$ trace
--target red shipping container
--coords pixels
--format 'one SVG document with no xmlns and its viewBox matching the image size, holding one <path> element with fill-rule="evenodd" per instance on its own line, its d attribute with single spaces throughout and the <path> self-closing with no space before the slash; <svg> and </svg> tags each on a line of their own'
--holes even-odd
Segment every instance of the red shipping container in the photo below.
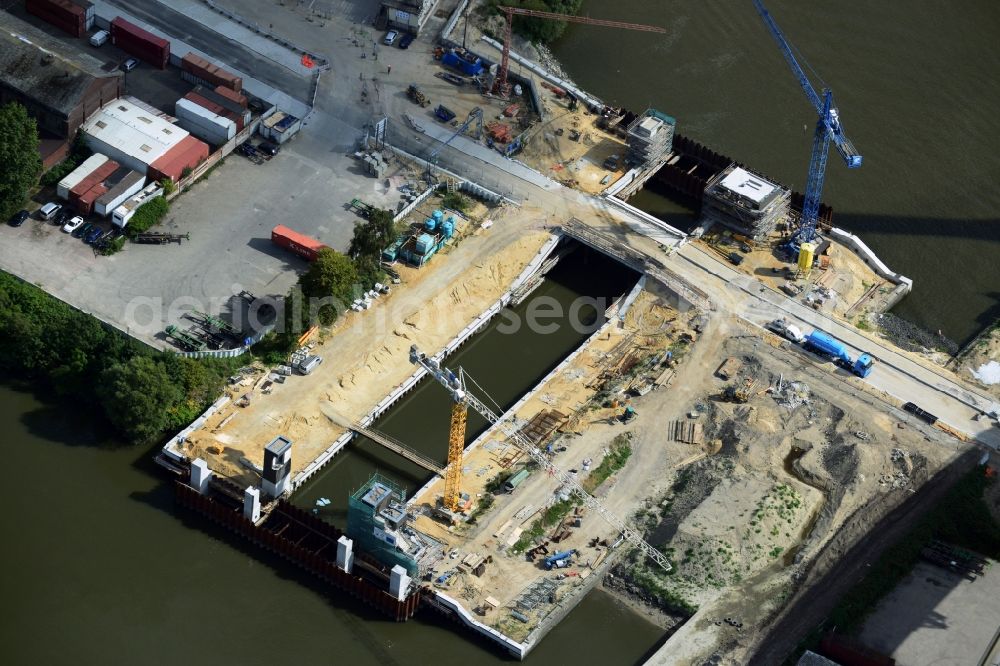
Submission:
<svg viewBox="0 0 1000 666">
<path fill-rule="evenodd" d="M 189 92 L 183 97 L 186 99 L 217 115 L 224 116 L 226 111 L 223 107 L 208 100 L 194 92 Z"/>
<path fill-rule="evenodd" d="M 320 250 L 329 248 L 328 246 L 317 240 L 294 231 L 282 225 L 278 225 L 273 228 L 271 238 L 272 242 L 277 245 L 287 249 L 299 255 L 308 261 L 312 261 L 316 259 Z"/>
<path fill-rule="evenodd" d="M 240 105 L 245 110 L 248 106 L 248 101 L 246 96 L 238 92 L 232 90 L 224 86 L 220 85 L 213 90 L 218 94 Z"/>
<path fill-rule="evenodd" d="M 78 200 L 81 195 L 85 193 L 98 184 L 101 183 L 115 172 L 119 167 L 118 163 L 112 160 L 108 160 L 94 171 L 82 180 L 70 190 L 70 201 Z"/>
<path fill-rule="evenodd" d="M 242 91 L 242 79 L 194 54 L 189 52 L 182 58 L 181 65 L 183 71 L 214 86 L 222 86 L 237 92 Z"/>
<path fill-rule="evenodd" d="M 193 136 L 189 135 L 151 164 L 147 172 L 147 177 L 152 181 L 157 181 L 168 178 L 176 182 L 181 178 L 185 168 L 194 169 L 209 156 L 209 148 L 207 144 Z"/>
<path fill-rule="evenodd" d="M 118 16 L 111 23 L 111 30 L 112 42 L 127 52 L 161 69 L 165 68 L 168 64 L 170 52 L 170 43 L 166 40 L 151 33 Z"/>
<path fill-rule="evenodd" d="M 78 214 L 85 216 L 89 215 L 93 212 L 94 204 L 98 198 L 107 192 L 109 189 L 102 184 L 98 184 L 82 195 L 76 200 L 75 205 Z"/>
<path fill-rule="evenodd" d="M 27 0 L 25 9 L 31 14 L 38 17 L 76 37 L 82 37 L 86 31 L 86 10 L 66 0 Z"/>
</svg>

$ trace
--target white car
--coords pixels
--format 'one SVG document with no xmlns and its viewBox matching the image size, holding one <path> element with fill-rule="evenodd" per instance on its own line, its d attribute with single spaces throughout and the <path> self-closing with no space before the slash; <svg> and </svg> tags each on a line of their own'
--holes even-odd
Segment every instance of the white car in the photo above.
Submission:
<svg viewBox="0 0 1000 666">
<path fill-rule="evenodd" d="M 71 233 L 76 230 L 84 223 L 84 219 L 79 216 L 75 216 L 67 222 L 62 228 L 62 232 Z"/>
<path fill-rule="evenodd" d="M 384 45 L 392 45 L 398 37 L 398 32 L 394 30 L 390 30 L 386 35 L 384 39 Z"/>
</svg>

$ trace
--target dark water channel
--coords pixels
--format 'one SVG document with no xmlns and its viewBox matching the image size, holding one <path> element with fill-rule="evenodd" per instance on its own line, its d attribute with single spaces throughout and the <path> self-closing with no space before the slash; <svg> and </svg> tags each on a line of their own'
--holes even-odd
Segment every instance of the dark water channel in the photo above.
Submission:
<svg viewBox="0 0 1000 666">
<path fill-rule="evenodd" d="M 459 665 L 501 663 L 507 659 L 429 611 L 408 622 L 396 625 L 349 599 L 316 593 L 314 580 L 174 506 L 172 489 L 151 461 L 153 449 L 122 447 L 71 407 L 50 405 L 25 392 L 0 385 L 0 418 L 4 423 L 7 460 L 16 460 L 5 483 L 0 532 L 4 535 L 0 579 L 4 611 L 0 629 L 0 664 L 283 664 L 291 660 L 307 664 L 420 664 Z M 603 592 L 594 591 L 529 655 L 528 663 L 634 664 L 661 639 L 662 632 Z M 461 349 L 455 360 L 468 367 L 501 404 L 508 404 L 577 345 L 581 337 L 560 333 L 532 339 L 487 333 Z M 446 436 L 439 423 L 447 423 L 448 404 L 442 390 L 430 385 L 417 390 L 378 426 L 443 461 Z M 374 470 L 382 470 L 412 488 L 420 485 L 426 475 L 378 452 L 364 453 L 356 446 L 326 470 L 314 485 L 338 503 Z M 555 271 L 538 293 L 564 301 L 580 293 L 617 295 L 635 283 L 632 277 L 591 258 Z"/>
<path fill-rule="evenodd" d="M 825 83 L 833 90 L 847 132 L 865 158 L 862 168 L 850 171 L 831 149 L 823 199 L 835 208 L 835 224 L 860 235 L 890 268 L 914 279 L 914 291 L 896 307 L 895 313 L 961 343 L 1000 317 L 1000 142 L 993 117 L 1000 104 L 1000 4 L 994 0 L 969 0 L 956 5 L 924 0 L 904 3 L 847 0 L 832 3 L 766 0 L 767 7 L 802 58 L 824 79 L 812 78 L 817 90 Z M 678 132 L 748 165 L 796 190 L 804 191 L 816 116 L 750 1 L 656 2 L 649 0 L 583 1 L 582 15 L 665 26 L 669 33 L 659 35 L 572 24 L 553 50 L 577 84 L 606 101 L 640 111 L 650 105 L 678 118 Z M 630 203 L 684 227 L 690 211 L 656 194 L 644 193 Z"/>
</svg>

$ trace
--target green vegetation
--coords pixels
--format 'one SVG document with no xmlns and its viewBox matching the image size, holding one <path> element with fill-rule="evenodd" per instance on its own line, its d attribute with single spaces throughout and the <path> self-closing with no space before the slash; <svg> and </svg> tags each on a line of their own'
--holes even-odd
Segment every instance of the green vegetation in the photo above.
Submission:
<svg viewBox="0 0 1000 666">
<path fill-rule="evenodd" d="M 119 252 L 124 248 L 125 240 L 125 236 L 119 236 L 110 242 L 104 245 L 99 251 L 102 256 L 110 256 Z"/>
<path fill-rule="evenodd" d="M 163 188 L 164 196 L 168 196 L 172 194 L 176 189 L 176 184 L 171 178 L 166 178 L 159 181 L 159 185 Z"/>
<path fill-rule="evenodd" d="M 487 482 L 485 486 L 485 491 L 492 494 L 498 493 L 502 488 L 504 483 L 514 474 L 513 470 L 505 470 L 500 472 Z"/>
<path fill-rule="evenodd" d="M 583 487 L 588 493 L 592 492 L 614 473 L 624 467 L 632 452 L 629 442 L 630 436 L 626 434 L 620 434 L 614 438 L 609 451 L 600 464 L 588 476 L 583 482 Z"/>
<path fill-rule="evenodd" d="M 476 524 L 478 518 L 484 514 L 492 508 L 495 502 L 495 497 L 491 492 L 486 492 L 481 497 L 476 507 L 470 515 L 467 521 L 468 526 Z"/>
<path fill-rule="evenodd" d="M 39 153 L 39 142 L 36 122 L 29 117 L 24 107 L 16 102 L 11 102 L 0 107 L 0 189 L 0 216 L 4 221 L 22 208 L 31 188 L 37 184 L 42 165 Z"/>
<path fill-rule="evenodd" d="M 868 331 L 871 330 L 871 326 L 867 319 L 863 316 L 859 318 L 856 324 L 857 328 L 864 331 Z"/>
<path fill-rule="evenodd" d="M 518 17 L 514 17 L 513 29 L 533 42 L 547 43 L 555 40 L 562 36 L 568 24 L 564 21 Z M 577 15 L 583 0 L 506 0 L 502 3 L 498 0 L 488 0 L 486 8 L 500 14 L 497 8 L 501 5 L 562 14 Z"/>
<path fill-rule="evenodd" d="M 68 399 L 82 407 L 94 406 L 131 443 L 150 443 L 166 432 L 181 429 L 206 408 L 221 392 L 225 381 L 241 363 L 236 359 L 194 359 L 152 350 L 112 328 L 6 273 L 0 274 L 0 369 L 18 378 L 31 381 L 56 397 Z"/>
<path fill-rule="evenodd" d="M 656 575 L 641 567 L 635 567 L 630 572 L 633 582 L 651 594 L 659 598 L 665 607 L 682 612 L 688 615 L 692 615 L 699 609 L 696 605 L 686 599 L 677 592 L 668 588 Z"/>
<path fill-rule="evenodd" d="M 466 212 L 471 207 L 472 203 L 470 199 L 464 195 L 458 192 L 451 192 L 444 195 L 442 199 L 442 206 L 448 208 L 462 212 Z"/>
<path fill-rule="evenodd" d="M 381 268 L 381 252 L 397 240 L 398 235 L 391 210 L 373 209 L 367 221 L 355 225 L 353 237 L 348 250 L 348 254 L 354 262 L 358 278 L 362 285 L 370 286 L 381 280 L 384 274 Z"/>
<path fill-rule="evenodd" d="M 574 497 L 569 499 L 556 502 L 550 506 L 543 512 L 541 517 L 533 522 L 531 527 L 523 533 L 519 539 L 509 550 L 512 554 L 519 554 L 531 547 L 535 540 L 542 537 L 547 529 L 555 526 L 578 504 L 578 500 Z"/>
<path fill-rule="evenodd" d="M 47 186 L 52 186 L 56 185 L 64 178 L 92 155 L 92 152 L 86 144 L 81 133 L 78 133 L 73 145 L 71 153 L 68 157 L 45 173 L 41 179 L 41 184 Z"/>
<path fill-rule="evenodd" d="M 310 318 L 305 324 L 318 320 L 320 324 L 327 326 L 332 324 L 339 315 L 340 310 L 349 305 L 358 276 L 355 266 L 348 257 L 325 247 L 318 254 L 317 258 L 311 263 L 307 272 L 300 277 L 299 286 L 304 297 L 318 300 L 310 304 L 310 312 L 305 314 Z"/>
<path fill-rule="evenodd" d="M 156 224 L 160 222 L 169 210 L 169 204 L 164 196 L 158 196 L 147 202 L 137 209 L 129 221 L 126 227 L 126 234 L 131 238 L 146 231 Z"/>
</svg>

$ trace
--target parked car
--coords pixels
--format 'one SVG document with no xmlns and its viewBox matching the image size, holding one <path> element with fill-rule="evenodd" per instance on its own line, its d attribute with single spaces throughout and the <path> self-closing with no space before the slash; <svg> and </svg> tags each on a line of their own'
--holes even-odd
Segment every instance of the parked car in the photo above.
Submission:
<svg viewBox="0 0 1000 666">
<path fill-rule="evenodd" d="M 129 58 L 122 63 L 121 67 L 122 71 L 128 72 L 133 70 L 139 65 L 139 61 L 134 58 Z"/>
<path fill-rule="evenodd" d="M 47 221 L 53 219 L 59 213 L 62 208 L 62 205 L 52 202 L 43 205 L 39 211 L 39 219 Z"/>
<path fill-rule="evenodd" d="M 400 49 L 407 49 L 411 45 L 415 38 L 411 33 L 406 33 L 400 40 L 399 45 L 398 45 Z"/>
<path fill-rule="evenodd" d="M 81 228 L 84 224 L 83 218 L 79 216 L 75 216 L 63 225 L 62 231 L 68 233 L 72 233 L 76 231 Z"/>
<path fill-rule="evenodd" d="M 84 242 L 88 244 L 93 244 L 105 233 L 103 229 L 99 226 L 95 224 L 89 230 L 84 237 Z"/>
<path fill-rule="evenodd" d="M 280 145 L 274 143 L 269 141 L 264 141 L 256 147 L 257 151 L 271 157 L 275 156 L 280 150 Z"/>
<path fill-rule="evenodd" d="M 397 38 L 399 33 L 394 30 L 390 30 L 386 35 L 384 39 L 384 45 L 392 45 Z"/>
<path fill-rule="evenodd" d="M 24 222 L 28 219 L 29 215 L 28 210 L 21 210 L 10 218 L 8 221 L 8 224 L 13 227 L 18 227 L 24 224 Z"/>
<path fill-rule="evenodd" d="M 82 238 L 86 236 L 94 225 L 88 221 L 71 234 L 76 238 Z"/>
</svg>

